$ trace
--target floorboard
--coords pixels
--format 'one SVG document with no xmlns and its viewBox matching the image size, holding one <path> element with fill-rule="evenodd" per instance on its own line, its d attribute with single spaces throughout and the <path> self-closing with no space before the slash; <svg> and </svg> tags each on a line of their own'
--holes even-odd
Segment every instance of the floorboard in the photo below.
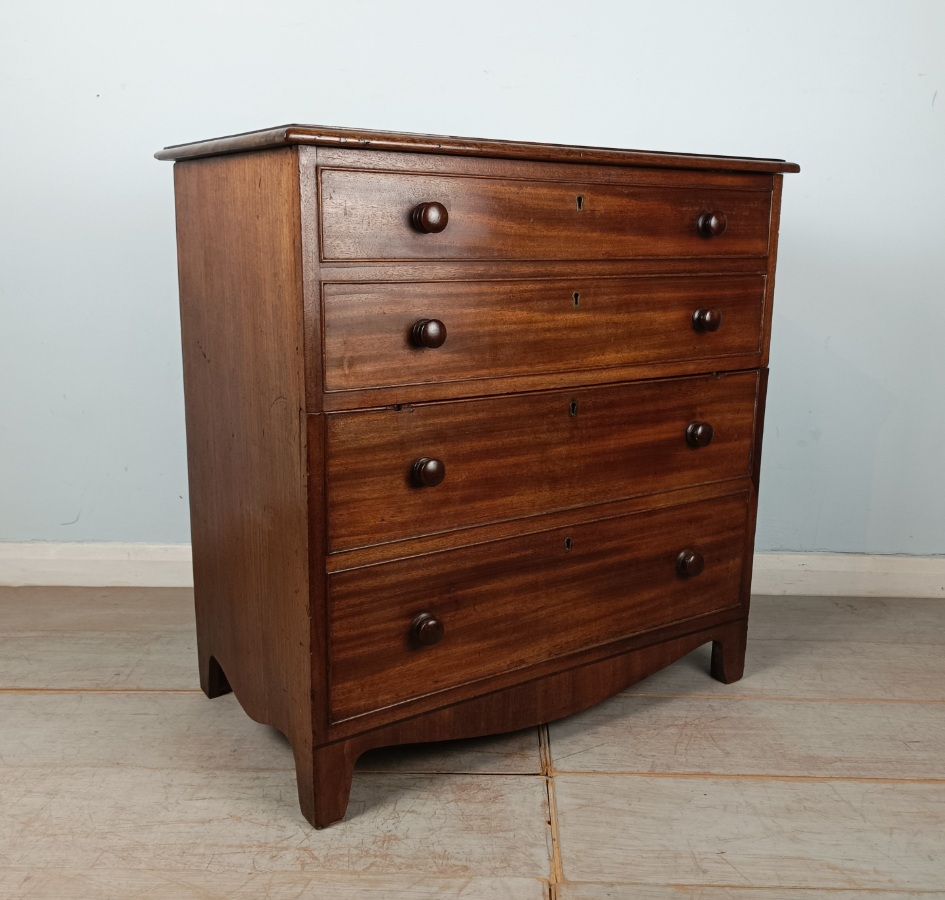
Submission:
<svg viewBox="0 0 945 900">
<path fill-rule="evenodd" d="M 277 730 L 250 721 L 231 694 L 209 702 L 198 690 L 191 591 L 185 589 L 1 588 L 0 598 L 0 897 L 77 898 L 266 897 L 409 900 L 772 900 L 945 898 L 945 602 L 933 600 L 785 597 L 754 597 L 745 678 L 726 687 L 708 677 L 708 646 L 593 709 L 543 728 L 479 740 L 379 749 L 360 759 L 348 815 L 338 826 L 315 832 L 298 813 L 291 751 Z"/>
</svg>

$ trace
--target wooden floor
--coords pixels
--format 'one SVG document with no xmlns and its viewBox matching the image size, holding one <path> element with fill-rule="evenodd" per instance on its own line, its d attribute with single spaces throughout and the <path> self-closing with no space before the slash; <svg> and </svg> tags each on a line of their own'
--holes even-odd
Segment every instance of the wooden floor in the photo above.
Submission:
<svg viewBox="0 0 945 900">
<path fill-rule="evenodd" d="M 544 728 L 498 738 L 372 753 L 361 759 L 346 820 L 321 832 L 309 828 L 298 811 L 291 752 L 281 735 L 248 719 L 231 695 L 210 702 L 198 691 L 191 596 L 186 590 L 0 588 L 0 898 L 312 897 L 330 900 L 519 900 L 872 898 L 945 896 L 945 602 L 933 600 L 864 600 L 755 598 L 746 678 L 728 687 L 709 679 L 707 647 L 597 708 Z"/>
</svg>

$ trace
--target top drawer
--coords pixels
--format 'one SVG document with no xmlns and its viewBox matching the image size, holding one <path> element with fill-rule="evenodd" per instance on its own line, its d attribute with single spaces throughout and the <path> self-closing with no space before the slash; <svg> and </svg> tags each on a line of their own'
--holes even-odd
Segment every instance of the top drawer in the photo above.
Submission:
<svg viewBox="0 0 945 900">
<path fill-rule="evenodd" d="M 676 187 L 527 180 L 450 175 L 322 169 L 320 175 L 321 251 L 323 260 L 574 260 L 664 257 L 761 256 L 767 254 L 771 191 L 689 186 Z"/>
</svg>

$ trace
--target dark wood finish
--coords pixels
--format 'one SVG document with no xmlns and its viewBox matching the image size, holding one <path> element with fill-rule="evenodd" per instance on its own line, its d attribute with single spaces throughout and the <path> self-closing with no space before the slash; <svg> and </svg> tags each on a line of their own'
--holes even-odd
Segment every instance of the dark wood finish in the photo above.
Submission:
<svg viewBox="0 0 945 900">
<path fill-rule="evenodd" d="M 700 307 L 693 311 L 692 318 L 692 327 L 698 332 L 714 333 L 718 331 L 721 326 L 723 318 L 723 311 L 717 307 L 707 308 Z"/>
<path fill-rule="evenodd" d="M 663 256 L 764 255 L 766 251 L 771 195 L 756 191 L 591 184 L 345 170 L 322 170 L 320 183 L 322 259 L 326 261 L 419 259 L 442 260 L 480 259 L 503 260 L 603 259 Z M 435 235 L 422 233 L 413 212 L 433 206 L 423 198 L 436 197 L 449 211 L 449 226 Z M 711 241 L 695 226 L 706 206 L 726 208 L 727 227 L 720 227 Z M 578 196 L 584 198 L 581 210 L 575 202 Z"/>
<path fill-rule="evenodd" d="M 250 716 L 281 729 L 293 744 L 301 810 L 318 827 L 344 816 L 356 757 L 369 747 L 512 730 L 579 711 L 711 640 L 713 677 L 726 682 L 741 677 L 744 661 L 782 171 L 797 171 L 790 163 L 293 127 L 174 149 L 163 157 L 189 160 L 175 167 L 200 681 L 209 697 L 233 690 Z"/>
<path fill-rule="evenodd" d="M 726 624 L 699 623 L 699 631 L 670 636 L 655 634 L 649 643 L 638 643 L 631 650 L 571 667 L 561 668 L 544 677 L 507 686 L 484 695 L 478 695 L 438 707 L 422 715 L 407 719 L 400 718 L 365 731 L 359 720 L 352 720 L 356 728 L 349 736 L 316 751 L 315 758 L 321 774 L 318 812 L 313 814 L 311 792 L 303 789 L 303 778 L 299 777 L 300 802 L 307 819 L 320 828 L 343 817 L 348 801 L 354 767 L 359 756 L 370 749 L 401 744 L 459 739 L 513 731 L 551 721 L 587 709 L 678 660 L 707 642 L 713 642 L 713 677 L 719 678 L 721 670 L 715 667 L 715 650 L 737 656 L 737 630 Z M 313 778 L 305 771 L 306 784 L 311 785 Z"/>
<path fill-rule="evenodd" d="M 411 330 L 411 339 L 414 346 L 436 349 L 442 346 L 447 336 L 447 331 L 444 323 L 436 319 L 420 319 L 413 326 Z"/>
<path fill-rule="evenodd" d="M 623 654 L 634 654 L 645 646 L 672 640 L 681 635 L 704 633 L 719 626 L 743 618 L 742 608 L 738 606 L 630 637 L 574 653 L 565 658 L 557 658 L 540 663 L 527 669 L 527 678 L 535 685 L 567 667 L 582 667 L 602 659 Z M 477 681 L 415 698 L 407 703 L 394 705 L 375 712 L 334 723 L 330 729 L 334 741 L 355 737 L 369 728 L 380 728 L 405 719 L 408 713 L 417 718 L 424 717 L 446 707 L 462 703 L 483 693 L 484 682 Z M 489 690 L 499 691 L 520 683 L 526 678 L 526 672 L 519 669 L 492 675 L 488 681 Z"/>
<path fill-rule="evenodd" d="M 689 578 L 698 576 L 703 572 L 705 564 L 704 556 L 699 552 L 691 549 L 687 549 L 680 552 L 676 559 L 676 571 L 677 575 L 683 578 Z"/>
<path fill-rule="evenodd" d="M 521 668 L 708 613 L 736 607 L 748 496 L 741 494 L 690 506 L 646 512 L 626 518 L 609 519 L 489 544 L 333 574 L 330 579 L 332 684 L 330 706 L 336 719 L 344 719 L 433 692 L 490 677 L 500 659 L 505 670 Z M 445 625 L 446 635 L 433 651 L 417 647 L 409 639 L 410 624 L 420 610 L 434 614 Z M 677 557 L 682 548 L 697 547 L 706 567 L 699 579 L 677 577 Z"/>
<path fill-rule="evenodd" d="M 411 216 L 411 223 L 418 232 L 426 234 L 436 234 L 441 232 L 448 226 L 448 211 L 444 205 L 435 201 L 419 203 L 413 210 Z"/>
<path fill-rule="evenodd" d="M 201 655 L 198 662 L 200 683 L 202 689 L 208 698 L 212 699 L 233 691 L 217 659 L 207 652 Z"/>
<path fill-rule="evenodd" d="M 327 449 L 329 548 L 331 552 L 507 519 L 534 515 L 706 482 L 719 482 L 749 474 L 757 373 L 743 373 L 558 392 L 549 392 L 329 415 Z M 416 488 L 415 461 L 432 457 L 449 473 L 434 490 Z"/>
<path fill-rule="evenodd" d="M 298 756 L 311 757 L 313 740 L 309 671 L 311 655 L 308 606 L 309 552 L 307 517 L 306 439 L 303 360 L 299 338 L 302 327 L 302 292 L 297 250 L 299 225 L 297 168 L 292 153 L 268 152 L 227 159 L 210 159 L 175 168 L 182 335 L 199 672 L 202 687 L 210 698 L 232 689 L 251 718 L 274 725 L 289 738 Z M 284 198 L 285 207 L 271 202 L 273 196 Z"/>
<path fill-rule="evenodd" d="M 696 421 L 689 423 L 685 432 L 686 441 L 691 447 L 698 448 L 706 447 L 713 441 L 715 430 L 712 424 L 708 422 Z"/>
<path fill-rule="evenodd" d="M 445 632 L 443 622 L 431 613 L 421 613 L 412 622 L 409 631 L 410 637 L 419 644 L 425 646 L 433 646 L 441 641 Z"/>
<path fill-rule="evenodd" d="M 319 170 L 356 170 L 410 174 L 462 175 L 494 179 L 630 186 L 635 185 L 745 190 L 771 193 L 774 175 L 757 173 L 747 170 L 714 171 L 556 162 L 467 156 L 463 157 L 405 152 L 391 152 L 302 147 L 299 152 L 317 155 Z"/>
<path fill-rule="evenodd" d="M 467 282 L 326 284 L 323 289 L 324 321 L 325 389 L 330 392 L 385 386 L 429 384 L 441 386 L 452 382 L 562 372 L 573 382 L 578 371 L 607 378 L 614 367 L 715 359 L 728 369 L 727 357 L 741 356 L 759 360 L 765 281 L 757 276 L 591 279 Z M 441 353 L 418 353 L 418 327 L 436 336 Z M 710 325 L 695 331 L 693 306 L 704 305 Z M 469 385 L 466 391 L 480 393 L 479 385 Z M 723 315 L 726 327 L 718 329 Z"/>
<path fill-rule="evenodd" d="M 509 519 L 421 536 L 392 544 L 378 544 L 330 553 L 325 560 L 326 572 L 330 573 L 405 557 L 416 557 L 426 553 L 478 544 L 533 533 L 555 527 L 564 527 L 605 518 L 612 518 L 652 509 L 659 509 L 716 497 L 723 493 L 752 490 L 751 477 L 747 475 L 722 482 L 711 482 L 674 488 L 670 491 L 653 494 L 644 494 L 600 504 L 573 507 L 523 519 Z M 310 422 L 323 421 L 325 417 L 311 416 Z"/>
<path fill-rule="evenodd" d="M 444 464 L 438 459 L 423 457 L 413 463 L 411 474 L 413 484 L 418 487 L 435 487 L 442 483 L 446 473 Z"/>
<path fill-rule="evenodd" d="M 720 637 L 713 640 L 710 668 L 711 676 L 721 682 L 727 684 L 740 680 L 744 672 L 747 641 L 747 631 L 748 621 L 746 616 L 727 625 Z"/>
<path fill-rule="evenodd" d="M 769 228 L 769 253 L 767 259 L 765 290 L 764 315 L 762 334 L 762 350 L 760 364 L 763 368 L 768 365 L 770 348 L 773 303 L 776 278 L 776 271 L 783 176 L 777 175 L 772 178 L 772 191 L 771 218 Z"/>
<path fill-rule="evenodd" d="M 684 154 L 512 141 L 503 141 L 307 125 L 287 125 L 278 127 L 208 140 L 170 146 L 154 155 L 160 160 L 180 160 L 220 154 L 272 148 L 296 144 L 329 147 L 357 147 L 363 150 L 409 152 L 427 155 L 477 156 L 538 161 L 600 164 L 721 171 L 756 172 L 798 172 L 798 165 L 778 159 Z"/>
<path fill-rule="evenodd" d="M 705 238 L 709 238 L 718 237 L 726 231 L 728 224 L 728 217 L 724 212 L 717 213 L 703 213 L 699 215 L 697 222 L 697 229 L 700 235 Z"/>
</svg>

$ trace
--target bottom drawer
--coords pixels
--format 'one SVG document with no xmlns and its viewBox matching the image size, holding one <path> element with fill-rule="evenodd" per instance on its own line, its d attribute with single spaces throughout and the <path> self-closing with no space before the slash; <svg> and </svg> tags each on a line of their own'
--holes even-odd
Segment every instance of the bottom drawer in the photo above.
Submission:
<svg viewBox="0 0 945 900">
<path fill-rule="evenodd" d="M 454 687 L 705 614 L 737 606 L 749 501 L 747 492 L 711 500 L 603 520 L 335 573 L 329 576 L 331 709 L 335 722 L 441 690 Z M 434 618 L 417 635 L 417 619 L 425 614 Z M 689 551 L 689 574 L 679 558 Z M 442 638 L 434 644 L 423 643 L 436 637 L 442 624 Z"/>
</svg>

